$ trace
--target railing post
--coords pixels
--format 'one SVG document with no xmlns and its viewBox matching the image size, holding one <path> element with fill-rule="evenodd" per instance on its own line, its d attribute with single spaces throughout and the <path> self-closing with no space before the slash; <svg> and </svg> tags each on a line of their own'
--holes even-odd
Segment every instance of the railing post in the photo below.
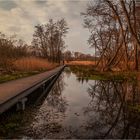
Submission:
<svg viewBox="0 0 140 140">
<path fill-rule="evenodd" d="M 17 112 L 19 110 L 25 110 L 25 103 L 27 100 L 26 96 L 25 98 L 22 98 L 17 104 L 16 108 Z"/>
</svg>

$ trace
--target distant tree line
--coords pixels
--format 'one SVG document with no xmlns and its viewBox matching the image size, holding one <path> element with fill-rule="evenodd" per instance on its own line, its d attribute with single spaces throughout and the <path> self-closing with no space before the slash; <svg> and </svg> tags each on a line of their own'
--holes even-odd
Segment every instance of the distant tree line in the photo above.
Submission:
<svg viewBox="0 0 140 140">
<path fill-rule="evenodd" d="M 10 70 L 11 66 L 12 66 L 12 62 L 20 57 L 24 57 L 28 55 L 29 55 L 28 49 L 27 51 L 28 46 L 25 42 L 21 40 L 18 40 L 14 37 L 16 36 L 8 37 L 5 35 L 1 33 L 0 34 L 0 69 Z"/>
<path fill-rule="evenodd" d="M 95 56 L 93 56 L 90 54 L 86 54 L 79 52 L 73 52 L 68 50 L 66 51 L 65 51 L 63 55 L 64 59 L 64 60 L 68 61 L 79 60 L 87 61 L 85 60 L 94 61 L 98 59 L 99 58 L 95 58 Z"/>
<path fill-rule="evenodd" d="M 100 57 L 100 59 L 96 65 L 97 69 L 104 71 L 111 70 L 115 68 L 119 68 L 121 70 L 138 70 L 138 59 L 140 47 L 140 16 L 138 10 L 140 6 L 135 0 L 99 0 L 95 1 L 91 1 L 87 8 L 86 12 L 81 14 L 84 16 L 84 27 L 88 29 L 90 29 L 89 30 L 91 34 L 89 38 L 88 42 L 95 50 L 95 55 L 99 57 Z"/>
</svg>

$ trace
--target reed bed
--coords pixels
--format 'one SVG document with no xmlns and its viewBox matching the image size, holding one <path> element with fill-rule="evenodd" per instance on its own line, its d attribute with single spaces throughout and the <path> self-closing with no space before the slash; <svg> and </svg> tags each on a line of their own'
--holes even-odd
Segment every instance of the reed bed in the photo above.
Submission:
<svg viewBox="0 0 140 140">
<path fill-rule="evenodd" d="M 68 65 L 95 65 L 97 63 L 94 61 L 70 61 L 65 63 Z"/>
<path fill-rule="evenodd" d="M 58 65 L 56 63 L 52 63 L 45 59 L 33 57 L 25 57 L 20 59 L 19 59 L 14 62 L 14 66 L 15 70 L 20 71 L 39 71 L 48 70 L 52 69 Z"/>
</svg>

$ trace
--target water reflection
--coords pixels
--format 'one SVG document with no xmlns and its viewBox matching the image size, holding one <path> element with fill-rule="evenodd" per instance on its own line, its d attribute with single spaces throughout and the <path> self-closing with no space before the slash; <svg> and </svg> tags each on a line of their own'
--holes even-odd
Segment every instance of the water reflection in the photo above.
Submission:
<svg viewBox="0 0 140 140">
<path fill-rule="evenodd" d="M 48 97 L 47 98 L 47 102 L 49 106 L 56 108 L 59 112 L 63 112 L 63 114 L 66 110 L 67 105 L 67 101 L 66 101 L 65 97 L 62 96 L 62 91 L 64 87 L 64 83 L 62 79 L 63 75 L 61 75 L 55 84 L 55 86 L 52 90 Z"/>
<path fill-rule="evenodd" d="M 83 85 L 85 82 L 88 83 L 88 78 L 86 77 L 77 77 L 78 82 L 82 83 Z"/>
<path fill-rule="evenodd" d="M 127 81 L 100 81 L 90 80 L 82 78 L 78 78 L 75 73 L 71 72 L 70 69 L 66 69 L 66 70 L 59 78 L 55 84 L 53 88 L 43 103 L 27 112 L 30 119 L 27 120 L 28 124 L 22 124 L 22 130 L 18 138 L 45 138 L 56 139 L 79 138 L 79 139 L 86 138 L 84 139 L 93 138 L 140 138 L 140 94 L 139 83 L 135 82 L 131 83 Z M 23 117 L 25 122 L 27 117 Z"/>
<path fill-rule="evenodd" d="M 33 114 L 34 116 L 34 118 L 29 126 L 29 127 L 26 128 L 26 130 L 23 135 L 28 137 L 31 138 L 44 138 L 51 137 L 54 133 L 58 133 L 61 130 L 62 126 L 60 122 L 63 120 L 65 113 L 65 112 L 67 108 L 67 102 L 65 98 L 65 97 L 62 96 L 62 91 L 64 88 L 64 81 L 62 80 L 63 76 L 64 75 L 61 75 L 55 84 L 55 85 L 49 94 L 47 98 L 39 108 L 36 112 L 37 113 Z"/>
<path fill-rule="evenodd" d="M 79 78 L 73 73 L 67 70 L 64 74 L 60 77 L 55 86 L 41 107 L 35 118 L 36 121 L 32 124 L 33 129 L 32 130 L 36 132 L 36 137 L 39 138 L 100 138 L 140 138 L 140 131 L 139 126 L 140 118 L 140 114 L 135 108 L 139 105 L 140 101 L 140 96 L 139 92 L 138 83 L 136 82 L 131 83 L 126 81 L 122 82 L 118 81 L 99 81 L 87 80 L 83 78 Z"/>
<path fill-rule="evenodd" d="M 43 103 L 36 112 L 30 126 L 26 130 L 25 135 L 32 138 L 94 138 L 140 138 L 140 114 L 137 108 L 140 104 L 140 94 L 137 81 L 132 83 L 125 81 L 101 81 L 87 80 L 83 78 L 79 78 L 73 73 L 68 69 L 61 76 L 58 80 L 48 96 Z"/>
<path fill-rule="evenodd" d="M 89 129 L 96 132 L 98 133 L 94 135 L 94 137 L 99 138 L 140 138 L 140 128 L 139 130 L 140 122 L 140 114 L 139 112 L 135 110 L 134 112 L 133 108 L 140 104 L 140 93 L 136 82 L 134 83 L 125 82 L 105 81 L 96 81 L 94 85 L 90 85 L 88 89 L 89 96 L 91 97 L 91 100 L 87 107 L 84 110 L 84 115 L 89 116 L 89 120 L 87 121 L 87 125 L 86 129 L 89 130 Z M 93 118 L 91 114 L 94 112 L 97 116 Z"/>
</svg>

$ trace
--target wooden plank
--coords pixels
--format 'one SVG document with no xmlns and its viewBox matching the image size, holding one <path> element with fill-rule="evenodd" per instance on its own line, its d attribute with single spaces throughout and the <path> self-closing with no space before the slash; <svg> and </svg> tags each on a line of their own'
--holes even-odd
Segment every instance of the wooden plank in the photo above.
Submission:
<svg viewBox="0 0 140 140">
<path fill-rule="evenodd" d="M 12 103 L 16 102 L 17 98 L 15 98 L 15 101 L 14 100 L 14 97 L 15 97 L 19 96 L 20 94 L 20 98 L 25 95 L 21 94 L 23 93 L 27 93 L 32 92 L 32 89 L 33 91 L 35 87 L 36 88 L 42 84 L 42 82 L 43 82 L 60 71 L 64 68 L 64 66 L 60 66 L 53 70 L 48 71 L 43 73 L 28 77 L 24 78 L 11 81 L 1 84 L 0 85 L 0 107 L 5 103 L 8 101 L 9 101 L 11 102 L 8 103 L 14 104 Z M 13 100 L 13 101 L 12 101 L 9 100 L 12 100 Z"/>
</svg>

